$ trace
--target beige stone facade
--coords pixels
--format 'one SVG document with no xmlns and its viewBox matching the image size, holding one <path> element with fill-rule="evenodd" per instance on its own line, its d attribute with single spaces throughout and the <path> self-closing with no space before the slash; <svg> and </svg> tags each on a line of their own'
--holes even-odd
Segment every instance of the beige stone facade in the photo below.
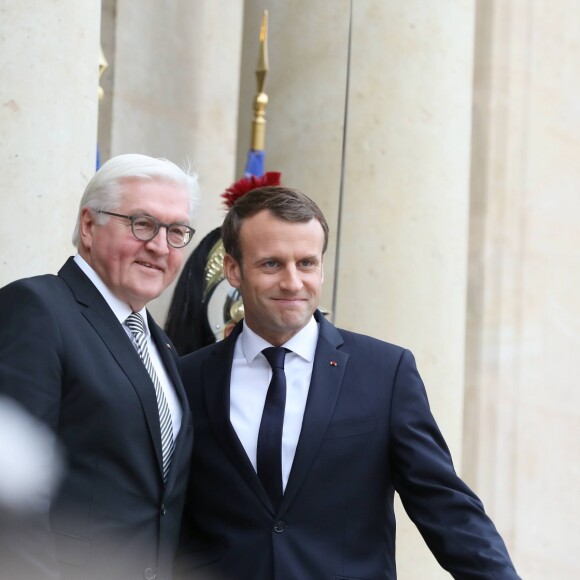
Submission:
<svg viewBox="0 0 580 580">
<path fill-rule="evenodd" d="M 324 303 L 340 326 L 407 346 L 415 352 L 436 416 L 452 450 L 457 469 L 480 496 L 507 543 L 520 574 L 527 579 L 580 578 L 580 499 L 580 384 L 575 367 L 580 345 L 580 48 L 577 29 L 580 0 L 404 0 L 197 0 L 102 0 L 65 0 L 59 3 L 4 0 L 0 6 L 0 60 L 4 81 L 0 87 L 0 285 L 22 276 L 55 271 L 73 251 L 70 240 L 79 197 L 94 168 L 97 139 L 103 157 L 134 151 L 194 164 L 204 193 L 196 225 L 198 240 L 222 221 L 219 193 L 240 176 L 249 144 L 258 50 L 257 39 L 263 9 L 268 8 L 270 71 L 267 78 L 267 169 L 281 171 L 283 182 L 311 194 L 325 212 L 333 229 L 326 261 Z M 400 509 L 398 565 L 401 580 L 446 578 Z M 97 96 L 99 36 L 109 67 L 101 80 L 106 95 L 99 105 Z M 164 317 L 171 296 L 170 290 L 152 306 L 159 320 Z"/>
</svg>

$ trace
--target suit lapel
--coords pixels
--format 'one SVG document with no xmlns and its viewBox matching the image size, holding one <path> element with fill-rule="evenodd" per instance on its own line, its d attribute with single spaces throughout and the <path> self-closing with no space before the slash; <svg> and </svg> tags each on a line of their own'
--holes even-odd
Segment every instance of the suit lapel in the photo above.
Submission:
<svg viewBox="0 0 580 580">
<path fill-rule="evenodd" d="M 160 470 L 162 470 L 161 440 L 158 409 L 155 392 L 150 378 L 138 354 L 122 326 L 98 290 L 76 264 L 71 257 L 58 273 L 70 288 L 79 304 L 85 307 L 81 309 L 82 314 L 100 337 L 112 356 L 129 379 L 141 402 L 156 453 Z"/>
<path fill-rule="evenodd" d="M 299 491 L 317 454 L 333 414 L 343 380 L 349 355 L 337 349 L 344 342 L 339 332 L 317 311 L 315 316 L 320 325 L 320 332 L 314 360 L 313 372 L 300 435 L 288 483 L 281 503 L 279 513 L 287 509 Z M 267 509 L 273 513 L 272 504 L 261 484 L 253 467 L 230 421 L 230 382 L 235 343 L 243 327 L 239 323 L 229 337 L 216 345 L 203 368 L 203 386 L 209 422 L 215 436 L 232 463 Z"/>
<path fill-rule="evenodd" d="M 306 477 L 317 454 L 333 414 L 343 380 L 349 355 L 337 349 L 343 341 L 339 332 L 317 311 L 315 316 L 320 325 L 320 332 L 314 360 L 312 376 L 300 436 L 286 489 L 280 507 L 280 512 L 287 509 L 299 491 Z"/>
<path fill-rule="evenodd" d="M 230 421 L 230 381 L 235 345 L 243 325 L 239 323 L 232 332 L 229 337 L 217 344 L 203 369 L 203 386 L 208 417 L 213 433 L 232 463 L 265 506 L 271 511 L 272 507 L 270 500 L 262 486 L 254 469 Z"/>
</svg>

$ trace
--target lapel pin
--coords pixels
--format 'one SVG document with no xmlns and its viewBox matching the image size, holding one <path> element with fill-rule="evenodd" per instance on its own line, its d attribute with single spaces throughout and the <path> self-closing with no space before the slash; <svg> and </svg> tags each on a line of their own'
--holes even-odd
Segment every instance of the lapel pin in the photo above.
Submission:
<svg viewBox="0 0 580 580">
<path fill-rule="evenodd" d="M 166 343 L 167 348 L 170 349 L 171 349 L 171 344 L 170 343 Z"/>
<path fill-rule="evenodd" d="M 337 367 L 338 365 L 336 361 L 331 361 L 329 362 L 330 366 Z"/>
</svg>

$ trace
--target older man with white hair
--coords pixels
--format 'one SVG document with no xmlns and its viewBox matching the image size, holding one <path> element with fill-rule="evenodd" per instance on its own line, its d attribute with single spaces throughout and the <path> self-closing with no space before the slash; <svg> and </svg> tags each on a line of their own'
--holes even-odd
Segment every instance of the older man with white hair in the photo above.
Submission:
<svg viewBox="0 0 580 580">
<path fill-rule="evenodd" d="M 191 224 L 198 179 L 166 160 L 131 154 L 111 158 L 91 179 L 81 200 L 73 240 L 79 252 L 68 260 L 57 275 L 44 275 L 17 281 L 0 289 L 0 393 L 16 400 L 28 412 L 50 428 L 62 445 L 66 464 L 59 491 L 48 503 L 43 518 L 18 545 L 13 541 L 9 555 L 14 568 L 10 577 L 82 580 L 144 578 L 150 580 L 169 579 L 179 530 L 192 442 L 191 415 L 178 372 L 174 347 L 146 310 L 147 303 L 161 294 L 177 275 L 193 232 Z"/>
</svg>

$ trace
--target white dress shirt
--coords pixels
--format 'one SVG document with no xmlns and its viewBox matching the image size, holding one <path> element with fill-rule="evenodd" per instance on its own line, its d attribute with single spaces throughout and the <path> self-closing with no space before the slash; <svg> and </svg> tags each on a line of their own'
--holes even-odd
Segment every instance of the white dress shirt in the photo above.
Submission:
<svg viewBox="0 0 580 580">
<path fill-rule="evenodd" d="M 239 336 L 235 345 L 230 387 L 230 420 L 255 470 L 257 470 L 257 442 L 262 413 L 272 373 L 272 369 L 262 353 L 262 349 L 273 346 L 253 332 L 244 322 L 243 331 Z M 283 488 L 286 488 L 300 434 L 311 378 L 315 351 L 318 339 L 318 325 L 313 317 L 306 326 L 282 346 L 290 351 L 285 356 L 285 369 L 287 389 L 282 440 L 282 474 Z"/>
<path fill-rule="evenodd" d="M 180 429 L 182 418 L 182 408 L 173 383 L 165 367 L 158 349 L 149 331 L 146 307 L 139 312 L 143 318 L 149 354 L 169 407 L 172 419 L 174 440 L 176 439 Z M 123 327 L 134 346 L 136 346 L 133 334 L 130 329 L 126 326 L 125 321 L 132 311 L 128 304 L 124 303 L 112 293 L 98 275 L 80 255 L 76 254 L 73 259 L 99 291 Z"/>
</svg>

